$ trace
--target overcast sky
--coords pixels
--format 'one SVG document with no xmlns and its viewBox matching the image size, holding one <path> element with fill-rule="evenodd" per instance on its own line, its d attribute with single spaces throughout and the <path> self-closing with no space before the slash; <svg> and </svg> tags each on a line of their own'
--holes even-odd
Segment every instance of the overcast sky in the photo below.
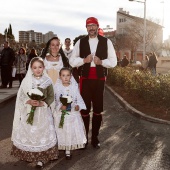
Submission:
<svg viewBox="0 0 170 170">
<path fill-rule="evenodd" d="M 144 3 L 135 2 L 131 2 L 128 0 L 26 0 L 12 0 L 10 1 L 4 0 L 1 2 L 0 15 L 0 33 L 4 33 L 5 28 L 7 28 L 11 22 L 16 41 L 18 38 L 18 31 L 22 30 L 23 31 L 33 30 L 37 32 L 47 33 L 48 31 L 52 31 L 59 36 L 62 42 L 66 37 L 70 37 L 72 40 L 76 37 L 82 34 L 86 34 L 85 22 L 87 17 L 93 16 L 98 18 L 99 22 L 101 28 L 105 28 L 107 24 L 108 25 L 115 30 L 116 28 L 116 14 L 120 7 L 127 11 L 132 15 L 140 17 L 144 17 Z M 164 39 L 167 39 L 170 34 L 170 10 L 167 8 L 170 8 L 170 0 L 164 0 L 164 4 L 162 0 L 146 0 L 146 7 L 147 9 L 146 14 L 147 18 L 151 18 L 160 21 L 160 24 L 164 23 Z"/>
</svg>

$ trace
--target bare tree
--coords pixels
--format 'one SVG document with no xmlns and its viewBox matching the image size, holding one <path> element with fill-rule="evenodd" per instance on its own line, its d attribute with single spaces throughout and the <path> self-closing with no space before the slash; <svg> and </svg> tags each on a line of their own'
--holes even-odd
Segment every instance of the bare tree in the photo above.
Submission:
<svg viewBox="0 0 170 170">
<path fill-rule="evenodd" d="M 131 59 L 133 59 L 134 53 L 138 50 L 142 51 L 143 49 L 143 38 L 144 28 L 143 19 L 136 17 L 125 25 L 123 29 L 123 34 L 118 34 L 114 37 L 116 38 L 115 49 L 118 51 L 123 50 L 127 50 L 127 49 L 131 51 Z M 151 19 L 146 21 L 146 26 L 145 45 L 145 49 L 149 51 L 157 51 L 161 49 L 162 48 L 162 44 L 161 42 L 162 38 L 161 37 L 162 31 L 162 27 L 158 24 L 154 22 Z"/>
</svg>

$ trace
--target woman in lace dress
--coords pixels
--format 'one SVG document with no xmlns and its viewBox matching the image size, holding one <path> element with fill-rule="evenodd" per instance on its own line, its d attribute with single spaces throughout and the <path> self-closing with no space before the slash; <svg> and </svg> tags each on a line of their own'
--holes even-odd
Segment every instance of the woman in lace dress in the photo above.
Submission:
<svg viewBox="0 0 170 170">
<path fill-rule="evenodd" d="M 32 59 L 29 66 L 28 71 L 25 77 L 22 82 L 17 95 L 15 110 L 13 125 L 12 135 L 12 139 L 13 145 L 11 154 L 17 157 L 22 160 L 29 162 L 36 162 L 37 166 L 41 167 L 50 160 L 58 159 L 58 150 L 56 146 L 57 142 L 55 131 L 54 124 L 50 107 L 54 101 L 54 94 L 52 82 L 48 75 L 44 71 L 44 65 L 43 60 L 39 57 L 37 57 Z M 37 88 L 42 92 L 45 97 L 43 101 L 32 100 L 28 97 L 27 93 L 32 89 L 36 89 Z M 36 106 L 32 125 L 27 123 L 27 121 L 30 111 L 31 106 Z"/>
<path fill-rule="evenodd" d="M 61 68 L 65 67 L 69 67 L 69 63 L 68 59 L 65 55 L 61 47 L 60 41 L 58 37 L 53 37 L 48 41 L 44 50 L 41 57 L 44 59 L 45 68 L 47 71 L 47 73 L 52 80 L 53 82 L 53 84 L 55 84 L 59 76 L 59 72 Z"/>
<path fill-rule="evenodd" d="M 65 150 L 66 158 L 67 159 L 71 159 L 70 149 L 71 150 L 73 150 L 86 147 L 85 146 L 86 141 L 87 143 L 85 132 L 84 124 L 81 117 L 80 112 L 81 109 L 86 109 L 85 103 L 84 102 L 79 92 L 78 85 L 75 79 L 71 78 L 71 72 L 69 68 L 62 68 L 59 73 L 60 77 L 57 81 L 57 82 L 54 88 L 56 95 L 56 113 L 54 113 L 54 122 L 58 139 L 58 149 L 61 150 Z M 62 110 L 66 110 L 67 107 L 62 105 L 61 101 L 60 103 L 60 97 L 63 96 L 70 96 L 72 99 L 71 107 L 71 111 L 68 111 L 68 114 L 65 115 L 63 127 L 61 129 L 59 126 L 61 118 Z"/>
</svg>

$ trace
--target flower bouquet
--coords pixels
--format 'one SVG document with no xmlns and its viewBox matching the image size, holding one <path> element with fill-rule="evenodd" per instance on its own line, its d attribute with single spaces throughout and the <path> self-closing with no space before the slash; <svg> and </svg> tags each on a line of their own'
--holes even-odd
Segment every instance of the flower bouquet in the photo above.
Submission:
<svg viewBox="0 0 170 170">
<path fill-rule="evenodd" d="M 59 126 L 59 128 L 63 128 L 65 115 L 68 114 L 69 115 L 67 111 L 71 111 L 71 106 L 72 100 L 71 96 L 61 96 L 60 98 L 60 102 L 64 105 L 62 106 L 66 106 L 66 110 L 62 110 L 61 112 L 62 112 L 60 121 Z"/>
<path fill-rule="evenodd" d="M 30 99 L 40 101 L 44 100 L 45 98 L 42 92 L 38 89 L 32 89 L 26 94 L 28 95 Z M 28 112 L 29 115 L 26 122 L 28 122 L 26 123 L 32 125 L 33 124 L 34 114 L 35 111 L 37 106 L 32 106 L 30 112 L 29 114 Z"/>
</svg>

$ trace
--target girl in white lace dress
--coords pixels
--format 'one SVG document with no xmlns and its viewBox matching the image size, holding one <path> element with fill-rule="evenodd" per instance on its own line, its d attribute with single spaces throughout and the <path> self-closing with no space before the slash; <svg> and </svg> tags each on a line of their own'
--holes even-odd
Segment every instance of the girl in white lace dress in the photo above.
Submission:
<svg viewBox="0 0 170 170">
<path fill-rule="evenodd" d="M 42 167 L 44 163 L 48 162 L 50 160 L 54 160 L 58 158 L 58 150 L 56 146 L 57 142 L 55 130 L 54 123 L 50 106 L 54 103 L 54 92 L 52 82 L 48 75 L 44 71 L 44 65 L 43 60 L 39 57 L 35 57 L 37 58 L 32 59 L 30 63 L 28 71 L 25 78 L 23 80 L 19 89 L 17 96 L 15 110 L 13 125 L 12 134 L 12 139 L 13 145 L 11 154 L 17 157 L 22 160 L 29 162 L 36 162 L 38 166 Z M 43 101 L 31 100 L 27 94 L 32 89 L 39 89 L 43 94 L 45 96 Z M 26 123 L 28 118 L 31 106 L 37 106 L 34 113 L 33 124 Z"/>
<path fill-rule="evenodd" d="M 57 81 L 57 82 L 54 88 L 56 96 L 56 113 L 54 113 L 54 122 L 56 130 L 58 141 L 58 149 L 61 150 L 65 150 L 66 152 L 66 159 L 71 159 L 70 149 L 71 150 L 73 150 L 85 147 L 86 139 L 84 124 L 81 117 L 80 112 L 81 109 L 86 109 L 85 103 L 84 102 L 79 92 L 78 85 L 75 80 L 75 79 L 71 78 L 71 73 L 70 69 L 66 68 L 62 68 L 59 73 L 60 77 Z M 68 114 L 65 115 L 63 128 L 59 128 L 60 121 L 62 112 L 60 111 L 65 110 L 66 110 L 66 106 L 63 106 L 61 102 L 60 101 L 60 97 L 62 96 L 70 96 L 72 99 L 71 107 L 71 111 L 67 111 Z"/>
</svg>

